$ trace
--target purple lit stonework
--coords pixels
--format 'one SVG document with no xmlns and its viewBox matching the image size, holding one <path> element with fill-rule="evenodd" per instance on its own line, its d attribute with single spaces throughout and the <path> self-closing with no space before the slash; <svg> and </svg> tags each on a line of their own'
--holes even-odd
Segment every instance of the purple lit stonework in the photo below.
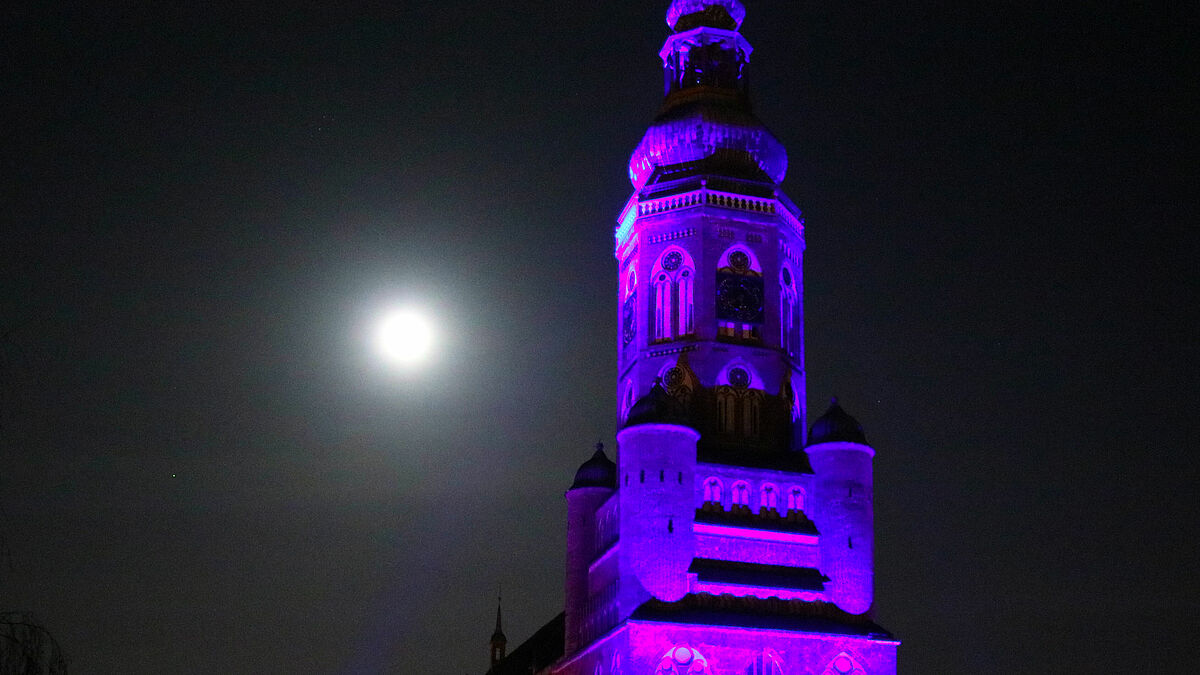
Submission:
<svg viewBox="0 0 1200 675">
<path fill-rule="evenodd" d="M 804 221 L 779 187 L 787 168 L 787 152 L 751 112 L 745 78 L 751 47 L 739 32 L 746 11 L 739 0 L 674 0 L 666 16 L 672 32 L 660 53 L 664 66 L 665 102 L 629 161 L 634 191 L 618 218 L 615 242 L 617 264 L 617 451 L 614 463 L 600 446 L 579 469 L 566 495 L 568 521 L 564 612 L 510 653 L 497 623 L 490 673 L 585 675 L 894 675 L 899 642 L 872 620 L 874 543 L 872 462 L 874 453 L 858 423 L 835 402 L 812 422 L 806 414 L 803 315 Z"/>
</svg>

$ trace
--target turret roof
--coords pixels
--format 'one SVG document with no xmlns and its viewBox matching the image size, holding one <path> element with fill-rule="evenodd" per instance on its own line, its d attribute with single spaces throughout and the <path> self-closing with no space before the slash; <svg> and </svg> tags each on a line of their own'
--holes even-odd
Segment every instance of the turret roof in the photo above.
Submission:
<svg viewBox="0 0 1200 675">
<path fill-rule="evenodd" d="M 869 446 L 862 427 L 859 422 L 842 408 L 835 397 L 831 401 L 829 409 L 819 418 L 814 422 L 810 428 L 807 445 L 812 446 L 820 443 L 837 442 L 851 442 Z"/>
<path fill-rule="evenodd" d="M 626 423 L 626 427 L 643 424 L 674 424 L 691 427 L 685 406 L 677 399 L 669 394 L 663 387 L 660 381 L 656 381 L 648 393 L 639 399 L 631 408 Z"/>
<path fill-rule="evenodd" d="M 570 489 L 589 487 L 597 487 L 615 489 L 616 485 L 616 466 L 604 453 L 602 443 L 597 443 L 595 452 L 592 457 L 581 465 L 577 471 Z"/>
</svg>

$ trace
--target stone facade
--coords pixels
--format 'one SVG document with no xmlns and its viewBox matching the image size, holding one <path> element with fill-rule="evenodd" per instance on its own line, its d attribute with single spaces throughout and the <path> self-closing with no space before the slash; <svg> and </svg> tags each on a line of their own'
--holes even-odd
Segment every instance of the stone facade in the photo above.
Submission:
<svg viewBox="0 0 1200 675">
<path fill-rule="evenodd" d="M 835 403 L 807 432 L 803 327 L 804 220 L 780 187 L 787 167 L 787 153 L 751 112 L 745 79 L 751 48 L 739 31 L 745 12 L 739 0 L 674 0 L 667 15 L 671 33 L 662 50 L 665 95 L 662 108 L 629 162 L 634 192 L 619 217 L 615 237 L 618 283 L 617 455 L 613 463 L 599 447 L 566 493 L 568 513 L 566 604 L 560 630 L 555 621 L 539 632 L 545 644 L 529 643 L 492 667 L 492 673 L 531 672 L 570 675 L 834 675 L 895 673 L 898 641 L 872 621 L 874 546 L 872 450 L 857 422 Z M 541 659 L 514 658 L 522 650 Z"/>
</svg>

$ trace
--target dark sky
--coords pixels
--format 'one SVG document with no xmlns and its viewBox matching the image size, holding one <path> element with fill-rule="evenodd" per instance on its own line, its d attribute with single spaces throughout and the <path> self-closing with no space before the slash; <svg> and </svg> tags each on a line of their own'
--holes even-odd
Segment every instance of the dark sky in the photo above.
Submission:
<svg viewBox="0 0 1200 675">
<path fill-rule="evenodd" d="M 660 101 L 664 2 L 445 1 L 369 3 L 41 3 L 2 10 L 0 218 L 0 528 L 8 559 L 0 570 L 0 610 L 32 610 L 52 630 L 78 673 L 374 672 L 459 674 L 484 670 L 497 585 L 503 582 L 508 638 L 519 642 L 561 609 L 566 485 L 594 442 L 613 436 L 615 344 L 614 221 L 630 190 L 625 164 Z M 1188 4 L 760 1 L 747 3 L 756 111 L 791 153 L 786 189 L 807 215 L 806 285 L 809 397 L 817 414 L 832 393 L 862 421 L 876 450 L 877 620 L 900 636 L 903 673 L 1174 672 L 1197 632 L 1197 258 L 1196 78 L 1182 73 L 1198 23 Z M 386 372 L 365 344 L 371 319 L 392 302 L 416 302 L 435 315 L 443 340 L 438 361 L 419 373 Z"/>
</svg>

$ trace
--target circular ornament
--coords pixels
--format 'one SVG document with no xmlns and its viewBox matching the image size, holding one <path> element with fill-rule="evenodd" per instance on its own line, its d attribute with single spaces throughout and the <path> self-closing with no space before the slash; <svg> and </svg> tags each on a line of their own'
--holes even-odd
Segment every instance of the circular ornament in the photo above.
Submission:
<svg viewBox="0 0 1200 675">
<path fill-rule="evenodd" d="M 728 260 L 731 267 L 738 272 L 744 272 L 748 270 L 750 265 L 749 255 L 742 251 L 735 251 L 729 254 Z"/>
<path fill-rule="evenodd" d="M 784 267 L 781 271 L 781 275 L 783 283 L 788 286 L 791 286 L 792 282 L 792 277 L 790 272 L 788 268 Z"/>
<path fill-rule="evenodd" d="M 744 368 L 733 368 L 728 373 L 728 379 L 731 385 L 736 389 L 743 390 L 747 389 L 750 383 L 750 375 Z"/>
<path fill-rule="evenodd" d="M 662 267 L 668 271 L 673 271 L 679 268 L 683 261 L 683 255 L 678 251 L 671 251 L 663 258 Z"/>
</svg>

